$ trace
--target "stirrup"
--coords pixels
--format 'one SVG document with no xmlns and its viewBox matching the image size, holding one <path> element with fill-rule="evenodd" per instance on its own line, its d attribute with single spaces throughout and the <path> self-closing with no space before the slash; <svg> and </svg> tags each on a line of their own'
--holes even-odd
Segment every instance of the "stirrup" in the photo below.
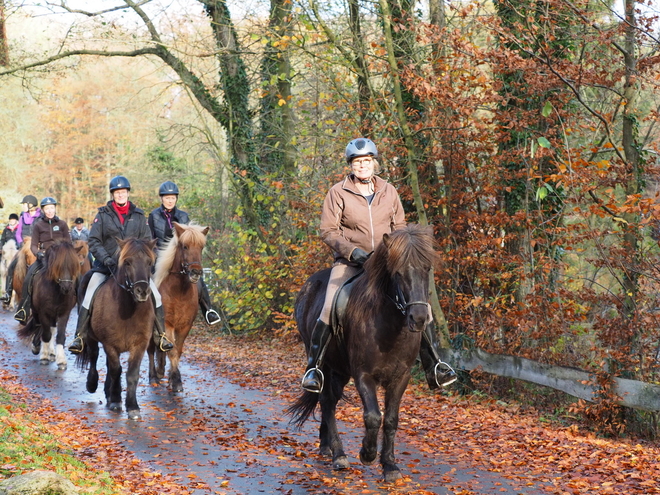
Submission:
<svg viewBox="0 0 660 495">
<path fill-rule="evenodd" d="M 313 393 L 319 393 L 323 390 L 324 382 L 324 375 L 320 368 L 315 367 L 307 370 L 303 376 L 301 382 L 301 388 L 306 391 Z M 304 385 L 306 379 L 310 373 L 314 372 L 314 371 L 318 372 L 320 384 L 318 388 L 314 388 Z"/>
<path fill-rule="evenodd" d="M 205 319 L 208 325 L 214 325 L 221 322 L 221 318 L 219 314 L 213 309 L 208 309 L 205 314 Z"/>
<path fill-rule="evenodd" d="M 171 351 L 174 347 L 173 343 L 169 340 L 165 334 L 162 334 L 160 337 L 158 347 L 159 345 L 159 349 L 163 352 L 167 352 Z"/>
<path fill-rule="evenodd" d="M 458 378 L 458 377 L 454 369 L 447 363 L 442 361 L 438 361 L 434 367 L 434 376 L 438 387 L 445 387 L 455 382 Z M 442 384 L 438 380 L 439 375 L 443 376 L 445 379 Z"/>
<path fill-rule="evenodd" d="M 14 317 L 15 320 L 24 325 L 27 323 L 28 317 L 27 313 L 24 308 L 21 307 L 15 314 Z"/>
<path fill-rule="evenodd" d="M 69 351 L 75 354 L 79 354 L 83 352 L 84 346 L 84 340 L 78 335 L 76 335 L 73 342 L 72 343 L 68 348 Z M 79 346 L 76 346 L 76 343 L 79 343 Z"/>
</svg>

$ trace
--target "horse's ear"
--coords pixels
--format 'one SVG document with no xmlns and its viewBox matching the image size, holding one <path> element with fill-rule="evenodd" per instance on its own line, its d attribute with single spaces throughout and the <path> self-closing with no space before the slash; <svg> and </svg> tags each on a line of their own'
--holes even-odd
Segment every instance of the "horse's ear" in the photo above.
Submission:
<svg viewBox="0 0 660 495">
<path fill-rule="evenodd" d="M 434 226 L 431 224 L 430 224 L 425 227 L 425 229 L 426 233 L 432 237 L 434 236 Z"/>
<path fill-rule="evenodd" d="M 210 229 L 210 228 L 209 226 L 205 227 L 202 233 L 205 237 L 208 233 Z"/>
<path fill-rule="evenodd" d="M 118 245 L 120 249 L 126 244 L 127 240 L 119 238 L 115 236 L 113 236 Z"/>
<path fill-rule="evenodd" d="M 153 239 L 148 243 L 149 245 L 151 250 L 155 249 L 157 243 L 157 239 Z"/>
<path fill-rule="evenodd" d="M 178 238 L 179 237 L 180 237 L 185 230 L 185 228 L 180 224 L 176 222 L 173 222 L 173 225 L 175 229 Z"/>
<path fill-rule="evenodd" d="M 75 249 L 77 253 L 81 253 L 82 249 L 83 251 L 84 245 L 80 245 L 76 247 L 73 248 Z"/>
<path fill-rule="evenodd" d="M 389 248 L 390 242 L 390 234 L 386 233 L 384 234 L 383 235 L 383 242 L 386 247 Z"/>
</svg>

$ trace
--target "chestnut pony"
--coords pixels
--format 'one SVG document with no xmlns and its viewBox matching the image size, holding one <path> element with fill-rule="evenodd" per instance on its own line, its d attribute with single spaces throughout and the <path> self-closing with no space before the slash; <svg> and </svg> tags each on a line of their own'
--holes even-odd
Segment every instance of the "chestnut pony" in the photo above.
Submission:
<svg viewBox="0 0 660 495">
<path fill-rule="evenodd" d="M 99 377 L 97 369 L 97 362 L 99 354 L 99 342 L 103 345 L 106 356 L 107 374 L 104 388 L 108 409 L 121 412 L 122 372 L 120 354 L 129 352 L 126 376 L 127 386 L 125 404 L 129 419 L 140 419 L 140 410 L 136 395 L 141 363 L 147 348 L 152 339 L 155 315 L 150 286 L 151 271 L 155 261 L 154 247 L 157 241 L 131 238 L 118 241 L 120 251 L 116 273 L 108 278 L 96 291 L 91 309 L 90 326 L 82 353 L 77 355 L 76 364 L 82 368 L 89 365 L 86 387 L 89 393 L 94 393 L 97 389 Z M 79 290 L 79 300 L 83 299 L 86 287 L 93 272 L 88 272 L 84 277 Z"/>
<path fill-rule="evenodd" d="M 199 309 L 198 294 L 198 282 L 203 273 L 202 266 L 202 253 L 209 228 L 196 225 L 184 225 L 174 222 L 174 235 L 159 254 L 154 277 L 154 281 L 161 295 L 165 314 L 165 323 L 167 336 L 174 344 L 174 348 L 167 353 L 170 361 L 169 386 L 173 392 L 181 392 L 183 388 L 179 366 L 185 340 L 191 328 Z M 151 345 L 148 350 L 150 364 L 149 371 L 149 382 L 155 386 L 164 375 L 165 353 Z"/>
<path fill-rule="evenodd" d="M 409 225 L 403 229 L 384 235 L 383 241 L 365 263 L 363 274 L 354 280 L 343 318 L 328 347 L 321 366 L 325 379 L 324 387 L 320 395 L 305 391 L 287 411 L 293 416 L 292 422 L 300 428 L 314 412 L 318 403 L 321 407 L 320 454 L 332 456 L 334 469 L 345 469 L 350 466 L 338 432 L 335 415 L 337 402 L 342 398 L 344 388 L 352 377 L 362 402 L 365 431 L 359 456 L 361 462 L 366 465 L 372 464 L 377 455 L 379 429 L 383 429 L 380 459 L 385 480 L 390 483 L 402 476 L 394 457 L 394 440 L 398 425 L 400 404 L 411 375 L 411 369 L 420 350 L 421 333 L 428 321 L 429 274 L 435 259 L 434 241 L 431 227 Z M 308 279 L 299 292 L 295 305 L 295 316 L 300 334 L 308 350 L 310 345 L 311 332 L 323 306 L 330 270 L 326 269 L 315 274 Z M 380 386 L 384 389 L 384 417 L 379 407 L 377 391 Z"/>
<path fill-rule="evenodd" d="M 45 251 L 43 266 L 34 276 L 32 284 L 31 297 L 32 313 L 25 326 L 19 330 L 18 335 L 24 339 L 32 338 L 32 352 L 40 355 L 40 363 L 45 365 L 52 361 L 56 361 L 59 370 L 67 369 L 67 360 L 64 351 L 64 346 L 66 338 L 66 328 L 70 314 L 76 303 L 76 290 L 79 274 L 78 250 L 68 241 L 58 241 Z"/>
</svg>

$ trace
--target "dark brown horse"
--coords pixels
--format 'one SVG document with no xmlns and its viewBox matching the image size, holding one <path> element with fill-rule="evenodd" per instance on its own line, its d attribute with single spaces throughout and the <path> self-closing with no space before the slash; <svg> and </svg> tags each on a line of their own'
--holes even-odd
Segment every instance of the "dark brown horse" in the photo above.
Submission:
<svg viewBox="0 0 660 495">
<path fill-rule="evenodd" d="M 174 348 L 167 353 L 170 360 L 169 385 L 173 392 L 181 392 L 183 389 L 179 364 L 185 340 L 191 328 L 199 309 L 198 294 L 198 282 L 203 272 L 201 263 L 203 250 L 209 228 L 196 225 L 181 225 L 174 222 L 174 236 L 159 255 L 154 276 L 154 281 L 160 292 L 165 313 L 165 321 L 167 336 L 174 344 Z M 154 385 L 164 376 L 165 358 L 164 353 L 151 344 L 148 350 L 150 363 L 149 374 L 150 383 Z"/>
<path fill-rule="evenodd" d="M 136 396 L 141 361 L 152 338 L 155 314 L 151 296 L 150 280 L 152 267 L 155 261 L 154 249 L 156 242 L 131 238 L 118 241 L 120 252 L 116 273 L 97 289 L 91 310 L 90 327 L 82 353 L 78 354 L 76 364 L 81 367 L 90 366 L 86 385 L 88 392 L 95 393 L 99 379 L 97 364 L 100 342 L 103 346 L 106 356 L 107 374 L 104 388 L 108 409 L 121 412 L 121 378 L 122 370 L 119 356 L 125 352 L 129 353 L 126 377 L 127 387 L 125 404 L 129 419 L 140 419 L 140 411 Z M 84 278 L 79 291 L 79 299 L 81 300 L 92 272 L 89 272 Z"/>
<path fill-rule="evenodd" d="M 343 330 L 333 337 L 324 357 L 321 369 L 325 377 L 325 386 L 320 394 L 304 391 L 300 397 L 287 411 L 293 416 L 292 422 L 299 427 L 314 413 L 317 403 L 321 405 L 320 450 L 321 455 L 332 455 L 334 469 L 344 469 L 350 466 L 338 433 L 335 415 L 337 403 L 342 396 L 344 388 L 352 376 L 362 401 L 364 422 L 366 430 L 359 456 L 364 465 L 372 464 L 377 457 L 378 435 L 382 423 L 383 431 L 380 459 L 385 480 L 390 482 L 402 476 L 394 457 L 394 440 L 398 425 L 400 401 L 411 376 L 411 369 L 419 352 L 422 331 L 429 320 L 428 298 L 429 274 L 435 259 L 434 241 L 431 228 L 408 224 L 406 228 L 384 236 L 383 241 L 364 265 L 364 274 L 355 280 L 341 325 Z M 309 351 L 311 332 L 322 308 L 330 272 L 329 268 L 315 274 L 302 287 L 295 305 L 295 315 L 299 331 Z M 383 418 L 378 403 L 377 390 L 380 386 L 384 389 L 385 405 Z"/>
<path fill-rule="evenodd" d="M 19 337 L 32 340 L 32 350 L 34 354 L 40 353 L 40 362 L 45 365 L 53 361 L 57 362 L 58 369 L 63 370 L 67 368 L 67 360 L 63 348 L 66 338 L 66 327 L 71 311 L 76 303 L 76 288 L 79 276 L 78 250 L 68 241 L 59 241 L 46 250 L 43 262 L 44 266 L 34 276 L 32 285 L 31 298 L 32 314 L 24 327 L 20 329 L 18 333 Z M 55 331 L 55 339 L 52 338 Z"/>
</svg>

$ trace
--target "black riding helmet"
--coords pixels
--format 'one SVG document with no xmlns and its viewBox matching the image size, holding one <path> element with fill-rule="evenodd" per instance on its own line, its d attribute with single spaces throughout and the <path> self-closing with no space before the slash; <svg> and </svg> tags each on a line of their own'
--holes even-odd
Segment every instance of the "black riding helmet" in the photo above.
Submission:
<svg viewBox="0 0 660 495">
<path fill-rule="evenodd" d="M 174 182 L 170 181 L 166 181 L 161 184 L 159 188 L 159 196 L 170 195 L 179 195 L 179 188 Z"/>
<path fill-rule="evenodd" d="M 52 197 L 44 197 L 39 205 L 43 208 L 44 206 L 51 205 L 57 205 L 57 201 Z"/>
<path fill-rule="evenodd" d="M 38 202 L 37 198 L 33 195 L 27 195 L 22 199 L 21 203 L 23 204 L 25 203 L 32 206 L 37 206 Z"/>
<path fill-rule="evenodd" d="M 109 187 L 109 192 L 113 192 L 120 189 L 126 189 L 130 191 L 131 188 L 130 183 L 126 177 L 119 175 L 114 177 L 110 180 Z"/>
<path fill-rule="evenodd" d="M 347 162 L 350 164 L 353 159 L 360 156 L 372 156 L 377 159 L 378 155 L 378 152 L 375 144 L 369 138 L 358 138 L 350 141 L 346 148 L 345 154 Z"/>
</svg>

